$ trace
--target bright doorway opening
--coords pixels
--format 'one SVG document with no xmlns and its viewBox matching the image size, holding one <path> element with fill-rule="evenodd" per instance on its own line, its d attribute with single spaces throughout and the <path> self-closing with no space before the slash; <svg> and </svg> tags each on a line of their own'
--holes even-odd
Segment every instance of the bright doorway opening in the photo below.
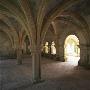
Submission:
<svg viewBox="0 0 90 90">
<path fill-rule="evenodd" d="M 74 35 L 70 35 L 66 38 L 64 46 L 64 55 L 65 61 L 75 64 L 78 64 L 78 62 L 80 58 L 80 52 L 79 43 L 79 39 Z"/>
</svg>

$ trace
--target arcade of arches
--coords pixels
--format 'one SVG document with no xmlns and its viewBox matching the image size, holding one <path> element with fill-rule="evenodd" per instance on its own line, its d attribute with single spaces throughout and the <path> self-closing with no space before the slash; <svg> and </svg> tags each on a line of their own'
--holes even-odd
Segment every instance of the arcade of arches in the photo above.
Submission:
<svg viewBox="0 0 90 90">
<path fill-rule="evenodd" d="M 32 58 L 32 80 L 36 82 L 40 80 L 41 80 L 41 62 L 40 64 L 41 57 L 45 57 L 53 59 L 60 61 L 68 61 L 68 57 L 74 57 L 70 59 L 72 60 L 75 56 L 75 58 L 78 58 L 77 63 L 82 66 L 90 66 L 90 0 L 0 0 L 0 60 L 16 58 L 18 64 L 22 64 L 23 62 L 22 57 L 26 55 L 30 55 Z"/>
</svg>

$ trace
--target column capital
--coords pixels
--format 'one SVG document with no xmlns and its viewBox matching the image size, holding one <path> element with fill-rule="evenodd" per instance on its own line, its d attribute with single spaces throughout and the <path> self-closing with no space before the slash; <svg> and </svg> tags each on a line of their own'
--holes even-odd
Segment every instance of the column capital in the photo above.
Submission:
<svg viewBox="0 0 90 90">
<path fill-rule="evenodd" d="M 41 46 L 38 46 L 33 49 L 31 49 L 31 53 L 41 53 Z"/>
</svg>

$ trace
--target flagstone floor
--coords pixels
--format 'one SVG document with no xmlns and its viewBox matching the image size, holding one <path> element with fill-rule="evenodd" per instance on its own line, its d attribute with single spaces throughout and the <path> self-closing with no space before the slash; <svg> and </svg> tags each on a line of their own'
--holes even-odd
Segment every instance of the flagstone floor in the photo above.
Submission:
<svg viewBox="0 0 90 90">
<path fill-rule="evenodd" d="M 28 59 L 23 59 L 23 63 L 22 65 L 18 65 L 17 66 L 16 61 L 15 59 L 11 60 L 0 60 L 0 90 L 90 90 L 90 70 L 87 70 L 82 67 L 80 67 L 73 63 L 69 62 L 62 62 L 49 59 L 43 58 L 42 57 L 41 64 L 42 80 L 42 82 L 35 84 L 32 83 L 32 63 L 31 59 L 27 58 Z"/>
</svg>

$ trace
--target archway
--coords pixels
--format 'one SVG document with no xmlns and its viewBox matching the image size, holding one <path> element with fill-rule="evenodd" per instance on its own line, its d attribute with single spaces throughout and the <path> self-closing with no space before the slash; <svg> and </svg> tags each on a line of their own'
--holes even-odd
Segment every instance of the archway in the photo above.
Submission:
<svg viewBox="0 0 90 90">
<path fill-rule="evenodd" d="M 64 55 L 65 61 L 73 63 L 77 63 L 77 65 L 80 58 L 80 53 L 79 42 L 79 38 L 78 40 L 77 36 L 73 35 L 71 35 L 67 36 L 67 38 L 65 39 L 64 48 Z"/>
<path fill-rule="evenodd" d="M 51 45 L 51 53 L 52 55 L 56 55 L 56 51 L 55 42 L 53 41 Z"/>
<path fill-rule="evenodd" d="M 45 44 L 42 48 L 42 52 L 46 54 L 50 53 L 49 52 L 48 42 L 45 42 Z"/>
</svg>

